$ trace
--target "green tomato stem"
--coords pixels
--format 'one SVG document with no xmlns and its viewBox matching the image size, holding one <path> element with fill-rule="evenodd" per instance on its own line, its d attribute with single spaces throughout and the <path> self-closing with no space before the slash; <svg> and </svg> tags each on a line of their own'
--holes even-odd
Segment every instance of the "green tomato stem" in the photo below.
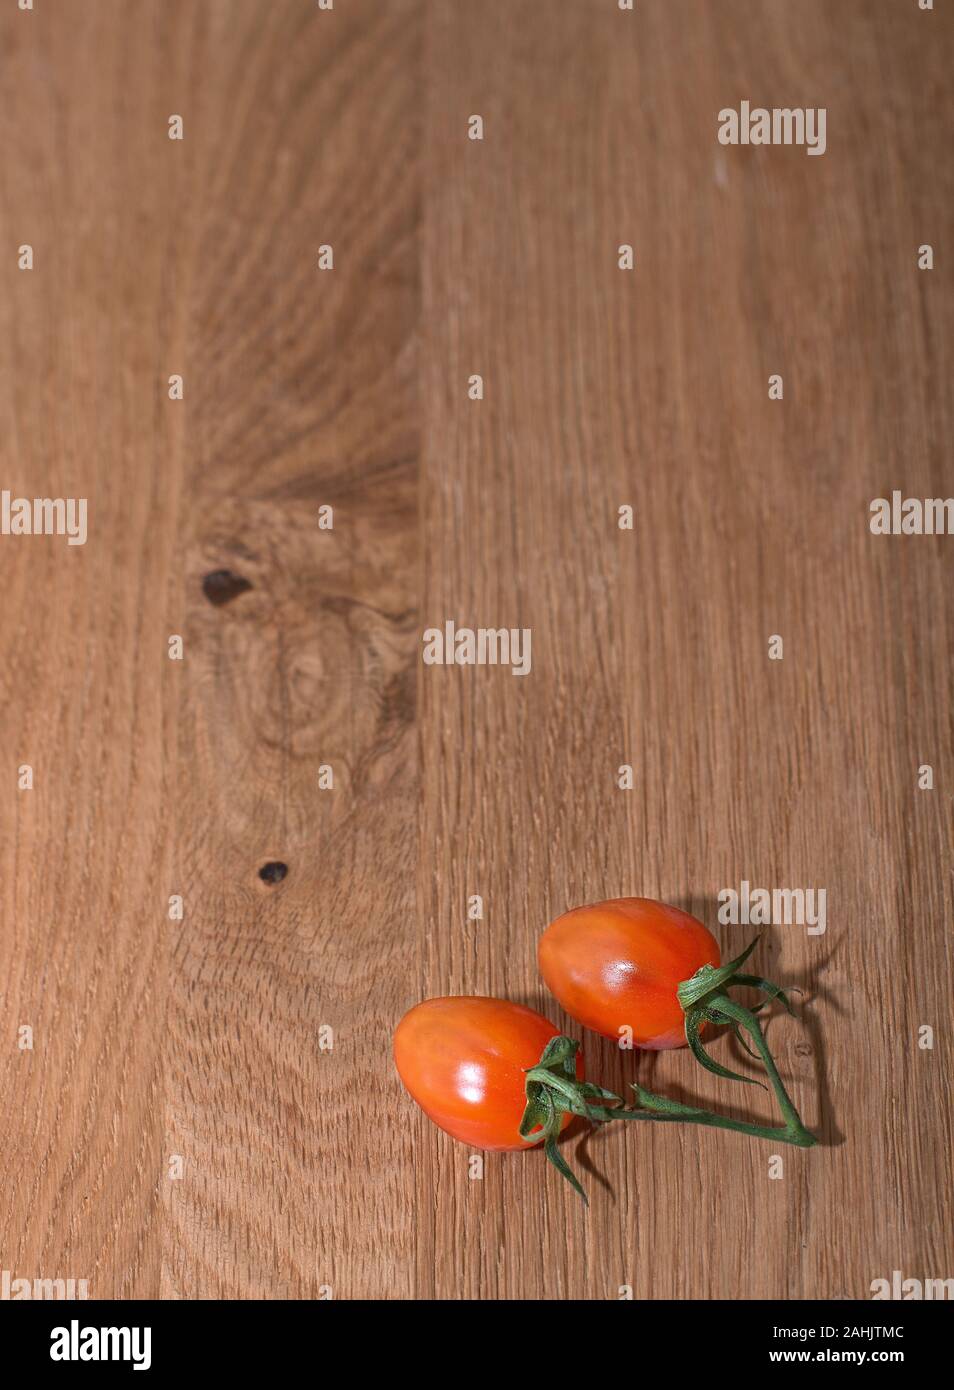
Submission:
<svg viewBox="0 0 954 1390">
<path fill-rule="evenodd" d="M 737 972 L 756 946 L 758 938 L 735 960 L 722 967 L 704 966 L 676 991 L 684 1010 L 687 1043 L 698 1061 L 715 1074 L 746 1082 L 754 1080 L 727 1069 L 710 1057 L 699 1038 L 704 1021 L 729 1027 L 744 1046 L 740 1028 L 748 1033 L 763 1064 L 785 1122 L 780 1128 L 736 1120 L 659 1095 L 633 1083 L 638 1108 L 627 1109 L 621 1096 L 576 1078 L 577 1041 L 561 1035 L 550 1040 L 536 1066 L 526 1071 L 527 1104 L 519 1131 L 530 1144 L 543 1140 L 546 1157 L 588 1205 L 586 1194 L 558 1148 L 557 1140 L 566 1114 L 578 1115 L 595 1124 L 634 1120 L 662 1123 L 688 1123 L 734 1131 L 770 1141 L 809 1149 L 818 1142 L 804 1125 L 785 1088 L 759 1022 L 756 1010 L 746 1009 L 725 992 L 735 984 L 756 988 L 792 1011 L 784 991 L 767 980 Z"/>
</svg>

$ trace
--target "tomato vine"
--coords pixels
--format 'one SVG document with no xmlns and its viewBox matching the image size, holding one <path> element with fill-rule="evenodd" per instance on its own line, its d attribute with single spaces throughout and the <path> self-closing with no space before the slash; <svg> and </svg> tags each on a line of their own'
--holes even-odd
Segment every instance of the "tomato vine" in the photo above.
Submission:
<svg viewBox="0 0 954 1390">
<path fill-rule="evenodd" d="M 702 965 L 691 978 L 679 984 L 676 994 L 683 1009 L 686 1040 L 697 1062 L 716 1075 L 751 1084 L 763 1083 L 722 1066 L 709 1055 L 700 1038 L 704 1023 L 727 1027 L 749 1054 L 762 1062 L 785 1122 L 782 1126 L 767 1126 L 739 1120 L 655 1094 L 636 1083 L 632 1084 L 638 1106 L 628 1109 L 622 1097 L 591 1082 L 576 1079 L 576 1056 L 580 1043 L 564 1035 L 555 1036 L 546 1045 L 538 1063 L 526 1072 L 526 1107 L 520 1127 L 521 1137 L 538 1144 L 542 1128 L 546 1157 L 586 1202 L 585 1192 L 558 1148 L 557 1140 L 567 1113 L 601 1124 L 617 1120 L 686 1123 L 725 1129 L 808 1149 L 818 1141 L 804 1125 L 782 1081 L 758 1019 L 759 1011 L 776 1000 L 793 1013 L 787 994 L 774 982 L 739 971 L 759 942 L 757 937 L 737 958 L 723 966 Z M 727 993 L 736 986 L 752 987 L 767 996 L 752 1008 L 745 1008 Z M 756 1051 L 747 1045 L 742 1029 L 749 1035 Z"/>
</svg>

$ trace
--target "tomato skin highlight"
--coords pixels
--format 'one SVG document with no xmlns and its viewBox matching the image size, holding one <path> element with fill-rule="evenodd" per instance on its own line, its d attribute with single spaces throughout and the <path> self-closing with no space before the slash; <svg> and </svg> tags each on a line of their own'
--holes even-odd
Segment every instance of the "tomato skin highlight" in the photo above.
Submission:
<svg viewBox="0 0 954 1390">
<path fill-rule="evenodd" d="M 543 1016 L 522 1005 L 487 997 L 458 996 L 429 999 L 412 1008 L 402 1019 L 394 1034 L 394 1060 L 405 1089 L 434 1123 L 457 1140 L 482 1150 L 514 1150 L 531 1148 L 535 1141 L 521 1138 L 519 1128 L 526 1104 L 524 1071 L 538 1064 L 546 1044 L 561 1031 Z M 578 1053 L 576 1061 L 578 1080 L 583 1077 L 582 1060 Z"/>
<path fill-rule="evenodd" d="M 701 922 L 679 909 L 645 898 L 621 898 L 576 908 L 553 920 L 538 942 L 539 967 L 548 987 L 569 1015 L 587 1027 L 619 1042 L 622 1027 L 631 1027 L 635 1046 L 651 1050 L 664 1050 L 686 1045 L 683 1010 L 676 995 L 677 986 L 705 964 L 717 966 L 722 962 L 717 941 Z"/>
</svg>

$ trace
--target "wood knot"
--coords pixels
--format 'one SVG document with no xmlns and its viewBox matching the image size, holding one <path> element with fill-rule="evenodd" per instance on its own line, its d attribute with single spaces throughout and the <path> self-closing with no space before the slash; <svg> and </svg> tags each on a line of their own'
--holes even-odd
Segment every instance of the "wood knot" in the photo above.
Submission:
<svg viewBox="0 0 954 1390">
<path fill-rule="evenodd" d="M 208 601 L 215 606 L 222 606 L 253 587 L 250 581 L 228 569 L 221 569 L 210 572 L 204 576 L 202 583 L 203 592 Z"/>
<path fill-rule="evenodd" d="M 263 865 L 259 871 L 259 876 L 262 881 L 269 885 L 281 882 L 287 874 L 288 870 L 288 866 L 284 863 L 276 861 L 272 861 Z"/>
</svg>

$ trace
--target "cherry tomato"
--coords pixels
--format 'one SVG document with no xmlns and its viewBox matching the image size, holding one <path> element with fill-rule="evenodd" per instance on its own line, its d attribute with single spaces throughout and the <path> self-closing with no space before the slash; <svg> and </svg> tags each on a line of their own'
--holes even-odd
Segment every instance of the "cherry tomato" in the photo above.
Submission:
<svg viewBox="0 0 954 1390">
<path fill-rule="evenodd" d="M 454 1138 L 477 1148 L 488 1150 L 524 1150 L 533 1142 L 522 1139 L 518 1131 L 526 1104 L 524 1071 L 538 1064 L 547 1042 L 560 1031 L 544 1017 L 523 1005 L 492 998 L 460 996 L 429 999 L 412 1008 L 399 1023 L 393 1039 L 396 1068 L 408 1092 L 434 1123 Z M 576 1062 L 578 1080 L 583 1078 L 579 1053 Z"/>
<path fill-rule="evenodd" d="M 661 1051 L 685 1045 L 684 1014 L 676 994 L 677 987 L 705 964 L 720 965 L 719 944 L 701 922 L 683 911 L 649 899 L 621 898 L 573 909 L 554 920 L 541 937 L 538 948 L 539 966 L 549 989 L 573 1018 L 592 1030 L 619 1041 L 623 1027 L 631 1027 L 634 1046 Z"/>
</svg>

